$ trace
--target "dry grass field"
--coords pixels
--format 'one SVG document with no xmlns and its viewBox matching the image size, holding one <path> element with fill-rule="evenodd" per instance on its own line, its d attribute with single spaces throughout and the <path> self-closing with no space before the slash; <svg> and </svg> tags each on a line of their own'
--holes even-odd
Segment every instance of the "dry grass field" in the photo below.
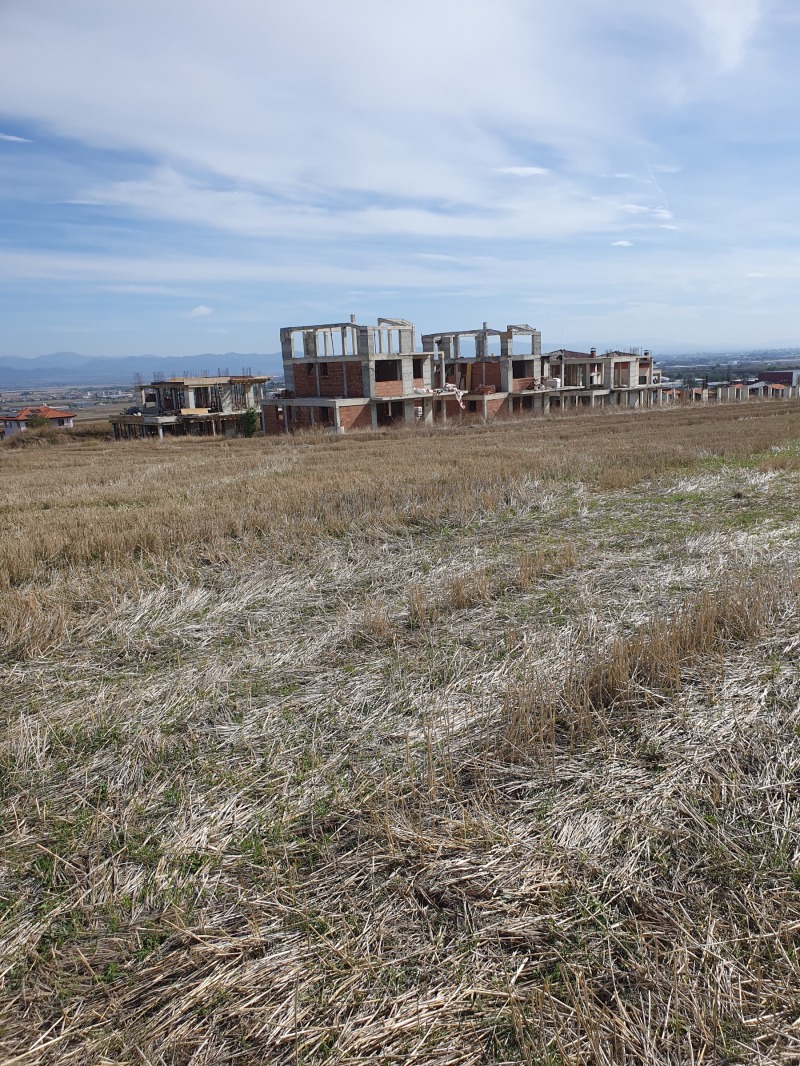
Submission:
<svg viewBox="0 0 800 1066">
<path fill-rule="evenodd" d="M 0 659 L 3 730 L 0 746 L 0 1062 L 11 1064 L 386 1064 L 589 1066 L 800 1062 L 800 402 L 586 416 L 511 424 L 267 440 L 112 443 L 85 433 L 50 444 L 0 445 Z"/>
</svg>

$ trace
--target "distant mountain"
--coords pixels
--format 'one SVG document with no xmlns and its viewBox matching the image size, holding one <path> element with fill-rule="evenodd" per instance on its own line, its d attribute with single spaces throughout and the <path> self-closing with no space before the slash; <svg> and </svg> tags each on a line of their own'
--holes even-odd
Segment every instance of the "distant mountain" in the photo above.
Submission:
<svg viewBox="0 0 800 1066">
<path fill-rule="evenodd" d="M 194 374 L 241 373 L 243 369 L 256 374 L 279 375 L 283 372 L 280 354 L 234 353 L 215 354 L 211 353 L 180 357 L 145 355 L 118 358 L 86 356 L 71 352 L 59 352 L 28 359 L 0 356 L 0 388 L 20 388 L 40 386 L 129 385 L 137 372 L 147 381 L 158 375 L 166 377 L 187 373 Z"/>
</svg>

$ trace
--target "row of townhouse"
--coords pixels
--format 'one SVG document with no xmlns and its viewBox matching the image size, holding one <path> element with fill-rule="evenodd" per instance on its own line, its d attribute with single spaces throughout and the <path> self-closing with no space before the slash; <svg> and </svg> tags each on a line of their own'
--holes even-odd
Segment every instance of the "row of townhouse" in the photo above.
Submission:
<svg viewBox="0 0 800 1066">
<path fill-rule="evenodd" d="M 562 349 L 542 354 L 540 332 L 527 324 L 509 325 L 503 330 L 489 328 L 424 334 L 418 347 L 414 325 L 406 320 L 384 318 L 367 326 L 351 321 L 284 328 L 280 332 L 285 387 L 276 390 L 268 375 L 174 377 L 140 385 L 140 405 L 110 419 L 115 439 L 180 434 L 231 436 L 238 434 L 246 411 L 260 409 L 262 431 L 270 436 L 318 426 L 337 432 L 403 422 L 411 424 L 471 415 L 485 420 L 608 405 L 631 408 L 694 401 L 728 401 L 753 398 L 786 398 L 800 394 L 800 379 L 796 382 L 729 383 L 714 389 L 686 389 L 664 381 L 649 352 L 580 352 Z"/>
<path fill-rule="evenodd" d="M 480 329 L 424 334 L 421 339 L 421 351 L 417 349 L 414 325 L 406 320 L 381 318 L 375 325 L 359 325 L 352 316 L 350 321 L 284 328 L 280 331 L 285 389 L 262 403 L 262 424 L 265 434 L 278 434 L 316 425 L 339 431 L 375 427 L 391 423 L 442 420 L 465 413 L 491 419 L 495 417 L 605 404 L 635 407 L 667 402 L 671 395 L 649 353 L 555 351 L 542 355 L 540 332 L 526 324 L 507 326 L 505 330 L 490 329 L 485 322 Z"/>
</svg>

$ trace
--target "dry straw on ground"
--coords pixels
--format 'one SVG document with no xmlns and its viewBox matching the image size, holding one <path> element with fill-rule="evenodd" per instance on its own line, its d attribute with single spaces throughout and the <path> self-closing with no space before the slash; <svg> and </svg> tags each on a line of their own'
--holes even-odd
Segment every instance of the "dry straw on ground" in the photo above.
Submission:
<svg viewBox="0 0 800 1066">
<path fill-rule="evenodd" d="M 530 424 L 275 440 L 0 447 L 3 677 L 0 1060 L 18 1063 L 243 1063 L 576 1064 L 786 1063 L 800 1061 L 800 855 L 798 851 L 800 659 L 797 571 L 800 487 L 800 408 L 794 403 L 544 421 Z"/>
</svg>

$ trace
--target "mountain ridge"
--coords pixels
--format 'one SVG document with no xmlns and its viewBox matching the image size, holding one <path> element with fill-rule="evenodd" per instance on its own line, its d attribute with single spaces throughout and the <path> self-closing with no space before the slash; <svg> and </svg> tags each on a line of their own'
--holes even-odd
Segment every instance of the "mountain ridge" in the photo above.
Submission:
<svg viewBox="0 0 800 1066">
<path fill-rule="evenodd" d="M 138 373 L 144 378 L 190 374 L 241 373 L 244 368 L 255 374 L 280 375 L 283 369 L 279 353 L 205 353 L 189 356 L 156 356 L 148 354 L 122 357 L 85 356 L 74 352 L 57 352 L 26 359 L 10 356 L 0 356 L 0 388 L 23 388 L 31 386 L 128 385 Z"/>
</svg>

